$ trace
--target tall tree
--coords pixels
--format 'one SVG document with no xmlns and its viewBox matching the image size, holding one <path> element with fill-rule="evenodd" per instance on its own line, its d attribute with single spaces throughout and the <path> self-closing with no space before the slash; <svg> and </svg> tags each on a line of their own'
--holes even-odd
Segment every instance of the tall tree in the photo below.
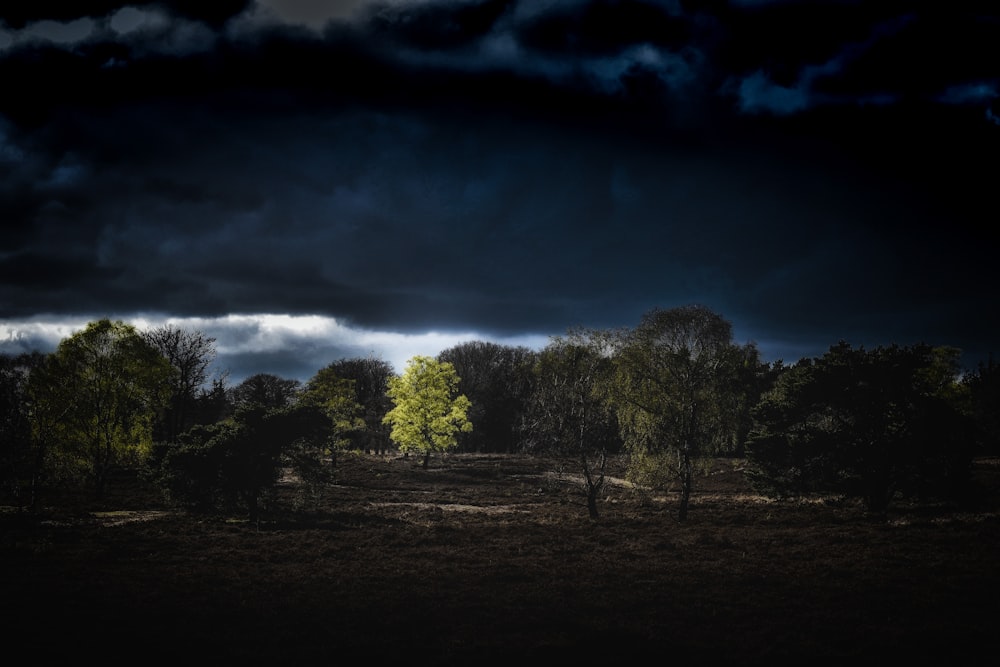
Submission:
<svg viewBox="0 0 1000 667">
<path fill-rule="evenodd" d="M 327 367 L 317 372 L 306 384 L 299 396 L 297 404 L 301 409 L 316 411 L 326 419 L 325 432 L 320 440 L 311 443 L 310 450 L 317 445 L 322 449 L 317 453 L 330 457 L 332 468 L 337 466 L 337 452 L 349 444 L 348 434 L 365 429 L 365 423 L 362 417 L 362 406 L 356 401 L 355 380 L 339 377 L 333 367 Z M 309 459 L 319 458 L 310 455 Z"/>
<path fill-rule="evenodd" d="M 351 441 L 353 447 L 379 454 L 385 453 L 391 444 L 388 426 L 382 422 L 386 414 L 392 407 L 392 403 L 387 394 L 389 380 L 394 374 L 392 366 L 386 361 L 374 356 L 337 360 L 326 367 L 334 376 L 353 382 L 355 400 L 361 407 L 365 428 L 348 432 L 347 436 Z"/>
<path fill-rule="evenodd" d="M 581 330 L 571 330 L 565 337 L 553 337 L 550 342 L 539 354 L 534 370 L 534 389 L 524 423 L 531 449 L 572 457 L 584 476 L 584 489 L 589 514 L 594 520 L 600 516 L 596 501 L 604 487 L 608 454 L 620 446 L 614 415 L 604 397 L 604 390 L 612 370 L 613 339 L 610 332 Z"/>
<path fill-rule="evenodd" d="M 33 418 L 36 436 L 52 440 L 60 461 L 71 468 L 86 471 L 98 495 L 103 493 L 109 471 L 117 464 L 134 462 L 148 452 L 152 442 L 152 427 L 157 414 L 167 406 L 174 371 L 169 362 L 139 334 L 133 326 L 121 322 L 103 319 L 88 324 L 86 328 L 63 340 L 49 357 L 42 372 L 32 374 L 32 393 L 35 403 Z"/>
<path fill-rule="evenodd" d="M 395 376 L 389 380 L 388 395 L 395 405 L 385 416 L 384 421 L 392 426 L 391 437 L 402 452 L 414 451 L 423 455 L 423 468 L 427 467 L 432 452 L 443 452 L 457 446 L 457 433 L 470 431 L 473 425 L 466 416 L 471 403 L 468 398 L 457 391 L 459 377 L 450 363 L 438 361 L 431 357 L 418 355 L 411 358 L 401 376 Z"/>
<path fill-rule="evenodd" d="M 769 364 L 763 361 L 755 343 L 749 343 L 738 348 L 733 355 L 732 362 L 728 367 L 728 372 L 723 374 L 727 385 L 721 393 L 720 398 L 724 403 L 721 407 L 733 417 L 728 421 L 731 426 L 729 443 L 720 448 L 719 454 L 725 456 L 745 457 L 746 443 L 753 426 L 753 410 L 765 392 L 771 388 L 784 368 L 782 359 Z"/>
<path fill-rule="evenodd" d="M 145 340 L 165 357 L 175 369 L 169 407 L 160 421 L 162 439 L 173 442 L 179 434 L 194 425 L 196 418 L 196 406 L 200 392 L 207 391 L 206 385 L 209 379 L 209 368 L 216 357 L 215 340 L 199 331 L 189 330 L 167 324 L 147 331 L 142 334 Z"/>
<path fill-rule="evenodd" d="M 632 457 L 632 474 L 647 483 L 679 482 L 681 495 L 678 516 L 680 521 L 686 520 L 692 491 L 695 461 L 725 447 L 732 438 L 734 414 L 726 408 L 733 370 L 741 357 L 740 350 L 733 342 L 731 324 L 706 307 L 697 304 L 670 309 L 655 309 L 645 314 L 637 328 L 626 333 L 615 359 L 616 374 L 609 396 L 616 410 L 623 440 Z"/>
<path fill-rule="evenodd" d="M 476 426 L 474 431 L 459 435 L 459 451 L 498 451 L 509 452 L 514 449 L 516 429 L 527 400 L 531 370 L 535 360 L 535 352 L 523 346 L 511 346 L 482 341 L 469 341 L 444 350 L 437 356 L 438 360 L 451 363 L 460 377 L 458 391 L 468 397 L 471 403 L 469 418 Z"/>
</svg>

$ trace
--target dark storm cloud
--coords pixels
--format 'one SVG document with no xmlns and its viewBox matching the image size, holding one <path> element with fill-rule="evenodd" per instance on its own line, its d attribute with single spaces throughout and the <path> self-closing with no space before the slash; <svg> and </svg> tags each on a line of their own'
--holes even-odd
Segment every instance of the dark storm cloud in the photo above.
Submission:
<svg viewBox="0 0 1000 667">
<path fill-rule="evenodd" d="M 926 338 L 984 353 L 995 345 L 996 303 L 990 259 L 992 243 L 977 230 L 995 205 L 1000 20 L 987 5 L 898 2 L 490 1 L 233 2 L 27 3 L 0 18 L 0 78 L 9 92 L 0 97 L 0 205 L 5 225 L 0 250 L 0 316 L 145 312 L 214 316 L 230 313 L 324 313 L 361 327 L 412 332 L 431 329 L 559 333 L 569 325 L 630 326 L 648 308 L 698 301 L 715 307 L 777 356 L 818 352 L 839 338 L 869 343 Z"/>
<path fill-rule="evenodd" d="M 68 23 L 81 18 L 101 18 L 114 13 L 124 7 L 167 11 L 176 16 L 203 22 L 211 26 L 218 27 L 251 5 L 253 0 L 214 0 L 207 2 L 200 0 L 130 0 L 126 2 L 119 0 L 32 0 L 32 2 L 9 3 L 2 10 L 2 20 L 11 28 L 17 29 L 42 21 Z"/>
</svg>

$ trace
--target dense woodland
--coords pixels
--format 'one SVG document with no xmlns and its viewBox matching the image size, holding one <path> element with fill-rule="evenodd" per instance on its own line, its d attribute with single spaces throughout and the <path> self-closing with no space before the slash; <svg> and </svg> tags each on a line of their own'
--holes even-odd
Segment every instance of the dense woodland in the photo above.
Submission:
<svg viewBox="0 0 1000 667">
<path fill-rule="evenodd" d="M 485 342 L 464 343 L 441 352 L 436 358 L 415 358 L 401 374 L 380 358 L 335 359 L 306 382 L 260 373 L 234 385 L 211 375 L 215 341 L 199 332 L 168 326 L 141 332 L 120 321 L 100 320 L 63 340 L 55 352 L 0 357 L 0 479 L 4 503 L 29 513 L 57 489 L 80 488 L 99 497 L 126 472 L 155 486 L 170 505 L 195 513 L 237 512 L 256 522 L 277 500 L 273 489 L 282 475 L 293 474 L 317 496 L 337 478 L 338 456 L 347 451 L 421 455 L 423 465 L 446 452 L 520 453 L 567 461 L 580 473 L 588 515 L 598 519 L 609 457 L 627 461 L 627 477 L 639 488 L 675 492 L 677 519 L 686 520 L 702 463 L 721 456 L 743 459 L 745 475 L 758 492 L 782 498 L 831 493 L 860 500 L 871 515 L 883 514 L 898 499 L 966 502 L 973 458 L 1000 453 L 1000 373 L 991 358 L 973 369 L 961 368 L 958 349 L 925 345 L 861 347 L 838 341 L 822 357 L 764 363 L 754 344 L 736 344 L 728 320 L 702 306 L 650 310 L 635 327 L 617 330 L 576 329 L 554 338 L 540 351 Z"/>
</svg>

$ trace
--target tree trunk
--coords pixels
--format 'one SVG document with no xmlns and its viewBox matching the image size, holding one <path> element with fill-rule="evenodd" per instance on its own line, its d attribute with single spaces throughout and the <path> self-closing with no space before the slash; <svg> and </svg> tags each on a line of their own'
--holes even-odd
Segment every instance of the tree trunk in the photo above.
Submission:
<svg viewBox="0 0 1000 667">
<path fill-rule="evenodd" d="M 686 446 L 682 452 L 681 489 L 681 500 L 678 515 L 678 520 L 682 522 L 686 521 L 693 483 L 692 474 L 692 466 L 689 452 Z"/>
<path fill-rule="evenodd" d="M 94 497 L 99 500 L 103 498 L 109 455 L 105 450 L 105 445 L 97 438 L 92 450 L 90 467 L 92 476 Z"/>
<path fill-rule="evenodd" d="M 595 519 L 599 518 L 599 513 L 597 507 L 597 498 L 604 486 L 604 474 L 606 462 L 606 456 L 604 452 L 601 452 L 599 465 L 600 475 L 594 480 L 594 472 L 591 468 L 585 452 L 581 453 L 581 462 L 587 490 L 587 503 L 589 515 L 591 519 Z"/>
<path fill-rule="evenodd" d="M 33 473 L 31 477 L 29 491 L 29 501 L 28 506 L 31 512 L 33 512 L 37 509 L 39 501 L 40 489 L 41 484 L 38 473 Z"/>
<path fill-rule="evenodd" d="M 430 457 L 430 452 L 428 451 L 429 452 L 425 452 L 424 457 L 422 463 L 422 468 L 427 470 L 428 466 Z"/>
</svg>

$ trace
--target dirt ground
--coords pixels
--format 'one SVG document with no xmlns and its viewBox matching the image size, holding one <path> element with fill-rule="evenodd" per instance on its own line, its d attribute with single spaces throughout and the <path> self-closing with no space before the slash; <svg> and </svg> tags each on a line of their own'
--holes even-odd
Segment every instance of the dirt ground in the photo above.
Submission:
<svg viewBox="0 0 1000 667">
<path fill-rule="evenodd" d="M 22 654 L 24 663 L 98 659 L 107 663 L 340 664 L 344 662 L 473 665 L 531 662 L 594 664 L 631 660 L 694 664 L 843 664 L 887 660 L 917 664 L 985 664 L 995 654 L 1000 624 L 1000 468 L 994 460 L 977 463 L 978 500 L 973 507 L 896 506 L 885 519 L 868 518 L 857 504 L 834 498 L 777 502 L 758 496 L 746 486 L 738 460 L 721 460 L 699 479 L 688 522 L 675 521 L 676 496 L 649 496 L 613 479 L 599 505 L 601 518 L 590 520 L 572 463 L 518 456 L 456 455 L 434 458 L 426 471 L 414 459 L 352 455 L 340 461 L 336 485 L 319 498 L 307 498 L 293 479 L 281 484 L 278 503 L 257 527 L 237 518 L 199 518 L 172 512 L 154 497 L 114 491 L 99 505 L 47 508 L 35 516 L 9 509 L 0 515 L 1 629 L 7 656 Z"/>
</svg>

